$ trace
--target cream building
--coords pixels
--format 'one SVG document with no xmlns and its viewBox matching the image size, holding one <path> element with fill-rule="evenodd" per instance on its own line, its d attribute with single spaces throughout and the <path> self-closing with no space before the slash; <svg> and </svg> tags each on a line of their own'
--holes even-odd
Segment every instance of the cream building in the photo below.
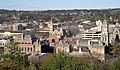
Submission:
<svg viewBox="0 0 120 70">
<path fill-rule="evenodd" d="M 15 41 L 19 44 L 18 45 L 23 53 L 40 53 L 41 51 L 41 46 L 38 40 L 37 40 L 33 43 L 32 44 L 31 36 L 29 35 L 25 35 L 23 39 L 24 40 Z"/>
<path fill-rule="evenodd" d="M 75 55 L 80 56 L 82 54 L 86 54 L 91 55 L 101 60 L 105 60 L 105 46 L 108 45 L 109 40 L 108 37 L 108 33 L 109 35 L 108 30 L 108 24 L 106 20 L 102 21 L 98 20 L 100 21 L 96 21 L 96 23 L 97 27 L 94 27 L 90 29 L 85 31 L 81 34 L 80 34 L 77 36 L 75 37 L 78 38 L 74 40 L 73 37 L 69 39 L 66 38 L 64 41 L 68 41 L 72 43 L 71 44 L 67 44 L 67 47 L 62 41 L 61 43 L 63 44 L 57 44 L 56 47 L 57 45 L 56 49 L 56 53 L 58 53 L 58 51 L 60 51 L 70 53 L 70 55 Z M 74 42 L 71 42 L 72 41 Z M 72 46 L 69 46 L 70 45 Z M 85 49 L 87 50 L 84 50 Z"/>
<path fill-rule="evenodd" d="M 97 27 L 92 28 L 89 30 L 87 30 L 83 33 L 79 35 L 81 35 L 81 39 L 90 39 L 88 41 L 88 45 L 91 45 L 91 42 L 98 42 L 100 46 L 101 45 L 102 47 L 102 42 L 104 42 L 107 46 L 108 44 L 108 25 L 106 20 L 102 21 L 104 22 L 100 21 L 97 21 L 96 23 Z"/>
<path fill-rule="evenodd" d="M 56 37 L 61 38 L 59 37 L 63 36 L 63 29 L 61 27 L 60 23 L 53 23 L 52 21 L 48 23 L 49 31 L 49 37 Z"/>
<path fill-rule="evenodd" d="M 105 60 L 105 48 L 100 46 L 91 46 L 90 48 L 90 52 L 92 55 L 93 56 L 99 59 L 100 60 Z"/>
<path fill-rule="evenodd" d="M 32 43 L 32 40 L 30 35 L 23 35 L 23 33 L 15 33 L 7 32 L 3 32 L 5 33 L 0 33 L 0 37 L 1 39 L 5 39 L 6 37 L 6 40 L 9 36 L 13 36 L 14 41 L 15 41 L 21 50 L 21 52 L 26 53 L 40 53 L 41 51 L 41 46 L 38 40 L 37 40 Z"/>
<path fill-rule="evenodd" d="M 71 46 L 67 44 L 65 44 L 61 41 L 56 45 L 55 50 L 56 53 L 62 52 L 66 53 L 70 53 L 71 49 Z"/>
</svg>

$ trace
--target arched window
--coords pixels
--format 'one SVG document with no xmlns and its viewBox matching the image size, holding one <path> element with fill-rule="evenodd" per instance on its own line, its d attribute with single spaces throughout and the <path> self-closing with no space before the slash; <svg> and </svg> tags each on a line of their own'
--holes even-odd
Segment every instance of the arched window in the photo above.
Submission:
<svg viewBox="0 0 120 70">
<path fill-rule="evenodd" d="M 33 47 L 34 53 L 35 51 L 35 44 Z"/>
<path fill-rule="evenodd" d="M 26 52 L 26 48 L 25 46 L 25 50 Z"/>
<path fill-rule="evenodd" d="M 28 46 L 28 50 L 29 52 L 29 48 Z"/>
<path fill-rule="evenodd" d="M 32 52 L 32 48 L 31 46 L 31 50 Z"/>
<path fill-rule="evenodd" d="M 24 49 L 22 46 L 21 50 L 23 51 Z"/>
<path fill-rule="evenodd" d="M 56 42 L 55 41 L 55 39 L 52 39 L 52 43 Z"/>
</svg>

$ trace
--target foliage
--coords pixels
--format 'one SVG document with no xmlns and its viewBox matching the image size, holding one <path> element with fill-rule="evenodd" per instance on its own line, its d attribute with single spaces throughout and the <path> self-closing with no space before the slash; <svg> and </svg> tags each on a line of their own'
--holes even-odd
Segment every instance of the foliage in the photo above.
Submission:
<svg viewBox="0 0 120 70">
<path fill-rule="evenodd" d="M 1 70 L 26 70 L 27 68 L 28 63 L 29 63 L 26 56 L 23 56 L 20 51 L 20 50 L 14 41 L 13 38 L 10 38 L 10 42 L 6 44 L 5 48 L 5 52 L 3 56 L 2 55 L 2 60 L 0 62 L 0 66 Z"/>
<path fill-rule="evenodd" d="M 100 66 L 102 65 L 97 61 L 98 60 L 92 59 L 92 57 L 84 57 L 74 58 L 76 57 L 73 58 L 63 53 L 59 53 L 57 54 L 51 55 L 49 59 L 44 63 L 42 64 L 41 69 L 42 70 L 101 70 Z"/>
<path fill-rule="evenodd" d="M 70 64 L 66 63 L 68 64 L 62 69 L 65 70 L 97 70 L 97 67 L 94 63 L 90 62 L 92 61 L 87 59 L 89 58 L 82 57 L 80 58 L 73 58 L 72 62 L 68 63 Z"/>
<path fill-rule="evenodd" d="M 120 58 L 115 58 L 117 59 L 114 59 L 113 63 L 111 65 L 111 70 L 120 70 Z"/>
<path fill-rule="evenodd" d="M 35 64 L 30 64 L 29 70 L 37 70 L 35 66 L 33 65 Z"/>
</svg>

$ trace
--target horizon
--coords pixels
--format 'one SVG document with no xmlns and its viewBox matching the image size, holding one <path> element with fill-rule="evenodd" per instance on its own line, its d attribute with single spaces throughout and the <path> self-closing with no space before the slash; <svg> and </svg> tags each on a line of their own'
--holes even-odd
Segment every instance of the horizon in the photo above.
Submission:
<svg viewBox="0 0 120 70">
<path fill-rule="evenodd" d="M 120 8 L 119 0 L 94 0 L 96 1 L 92 0 L 73 0 L 75 1 L 71 0 L 63 0 L 65 1 L 57 0 L 58 1 L 54 0 L 49 0 L 51 1 L 47 0 L 42 1 L 36 0 L 11 0 L 13 1 L 9 0 L 1 0 L 0 9 L 15 10 L 27 10 L 25 11 L 29 10 L 33 11 L 34 10 L 40 10 L 38 11 L 45 10 L 66 10 L 81 9 L 109 9 Z"/>
<path fill-rule="evenodd" d="M 69 9 L 48 9 L 40 10 L 30 9 L 32 10 L 24 9 L 18 9 L 20 10 L 16 9 L 10 9 L 0 8 L 0 10 L 5 10 L 14 11 L 12 10 L 19 11 L 47 11 L 52 10 L 50 11 L 63 10 L 107 10 L 111 9 L 109 10 L 116 9 L 120 9 L 120 8 L 87 8 L 89 9 L 85 8 L 81 8 L 75 9 L 77 8 Z"/>
</svg>

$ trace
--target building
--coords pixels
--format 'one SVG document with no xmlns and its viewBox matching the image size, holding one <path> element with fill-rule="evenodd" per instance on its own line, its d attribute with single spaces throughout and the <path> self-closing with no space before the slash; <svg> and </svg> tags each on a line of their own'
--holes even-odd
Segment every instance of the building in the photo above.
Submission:
<svg viewBox="0 0 120 70">
<path fill-rule="evenodd" d="M 105 59 L 104 55 L 105 57 L 105 46 L 107 46 L 109 41 L 108 36 L 109 32 L 108 34 L 108 25 L 106 20 L 102 21 L 98 20 L 100 21 L 96 21 L 96 25 L 98 26 L 92 28 L 88 30 L 83 31 L 83 33 L 79 34 L 74 37 L 63 37 L 65 38 L 61 41 L 57 41 L 59 42 L 55 44 L 55 49 L 57 54 L 59 51 L 62 52 L 68 53 L 72 56 L 75 56 L 80 57 L 81 55 L 85 55 L 87 56 L 92 55 L 92 56 L 97 58 L 101 60 L 104 60 Z"/>
<path fill-rule="evenodd" d="M 61 27 L 60 23 L 53 23 L 51 22 L 48 26 L 50 29 L 49 33 L 49 37 L 56 37 L 61 38 L 59 37 L 63 36 L 63 29 Z"/>
<path fill-rule="evenodd" d="M 97 27 L 92 28 L 89 30 L 83 31 L 85 32 L 79 35 L 81 35 L 81 39 L 90 39 L 88 41 L 88 45 L 91 45 L 92 42 L 99 43 L 99 45 L 101 45 L 102 47 L 103 43 L 107 45 L 108 45 L 108 25 L 106 20 L 102 21 L 104 22 L 98 21 L 96 23 Z"/>
<path fill-rule="evenodd" d="M 116 35 L 117 34 L 120 38 L 120 24 L 118 23 L 114 24 L 110 24 L 109 27 L 109 42 L 112 43 L 115 41 Z"/>
<path fill-rule="evenodd" d="M 70 53 L 71 51 L 71 45 L 67 44 L 68 43 L 63 43 L 61 40 L 57 45 L 56 43 L 55 52 L 57 53 L 62 52 L 66 53 Z"/>
<path fill-rule="evenodd" d="M 30 35 L 25 35 L 22 33 L 15 33 L 7 32 L 3 32 L 5 33 L 0 33 L 0 39 L 6 39 L 4 40 L 0 40 L 1 44 L 2 45 L 0 46 L 4 46 L 6 42 L 7 41 L 8 41 L 10 36 L 12 36 L 14 40 L 17 44 L 23 53 L 40 53 L 41 52 L 41 48 L 40 41 L 38 40 L 34 37 Z M 4 44 L 4 45 L 3 45 L 3 44 Z"/>
<path fill-rule="evenodd" d="M 18 45 L 21 49 L 22 53 L 40 53 L 41 51 L 41 46 L 39 40 L 35 40 L 33 43 L 31 36 L 29 35 L 25 35 L 23 39 L 24 40 L 21 40 L 17 41 Z"/>
<path fill-rule="evenodd" d="M 22 40 L 23 40 L 23 33 L 18 33 L 6 32 L 1 32 L 0 35 L 0 39 L 5 39 L 11 36 L 13 36 L 13 37 L 15 41 Z"/>
</svg>

